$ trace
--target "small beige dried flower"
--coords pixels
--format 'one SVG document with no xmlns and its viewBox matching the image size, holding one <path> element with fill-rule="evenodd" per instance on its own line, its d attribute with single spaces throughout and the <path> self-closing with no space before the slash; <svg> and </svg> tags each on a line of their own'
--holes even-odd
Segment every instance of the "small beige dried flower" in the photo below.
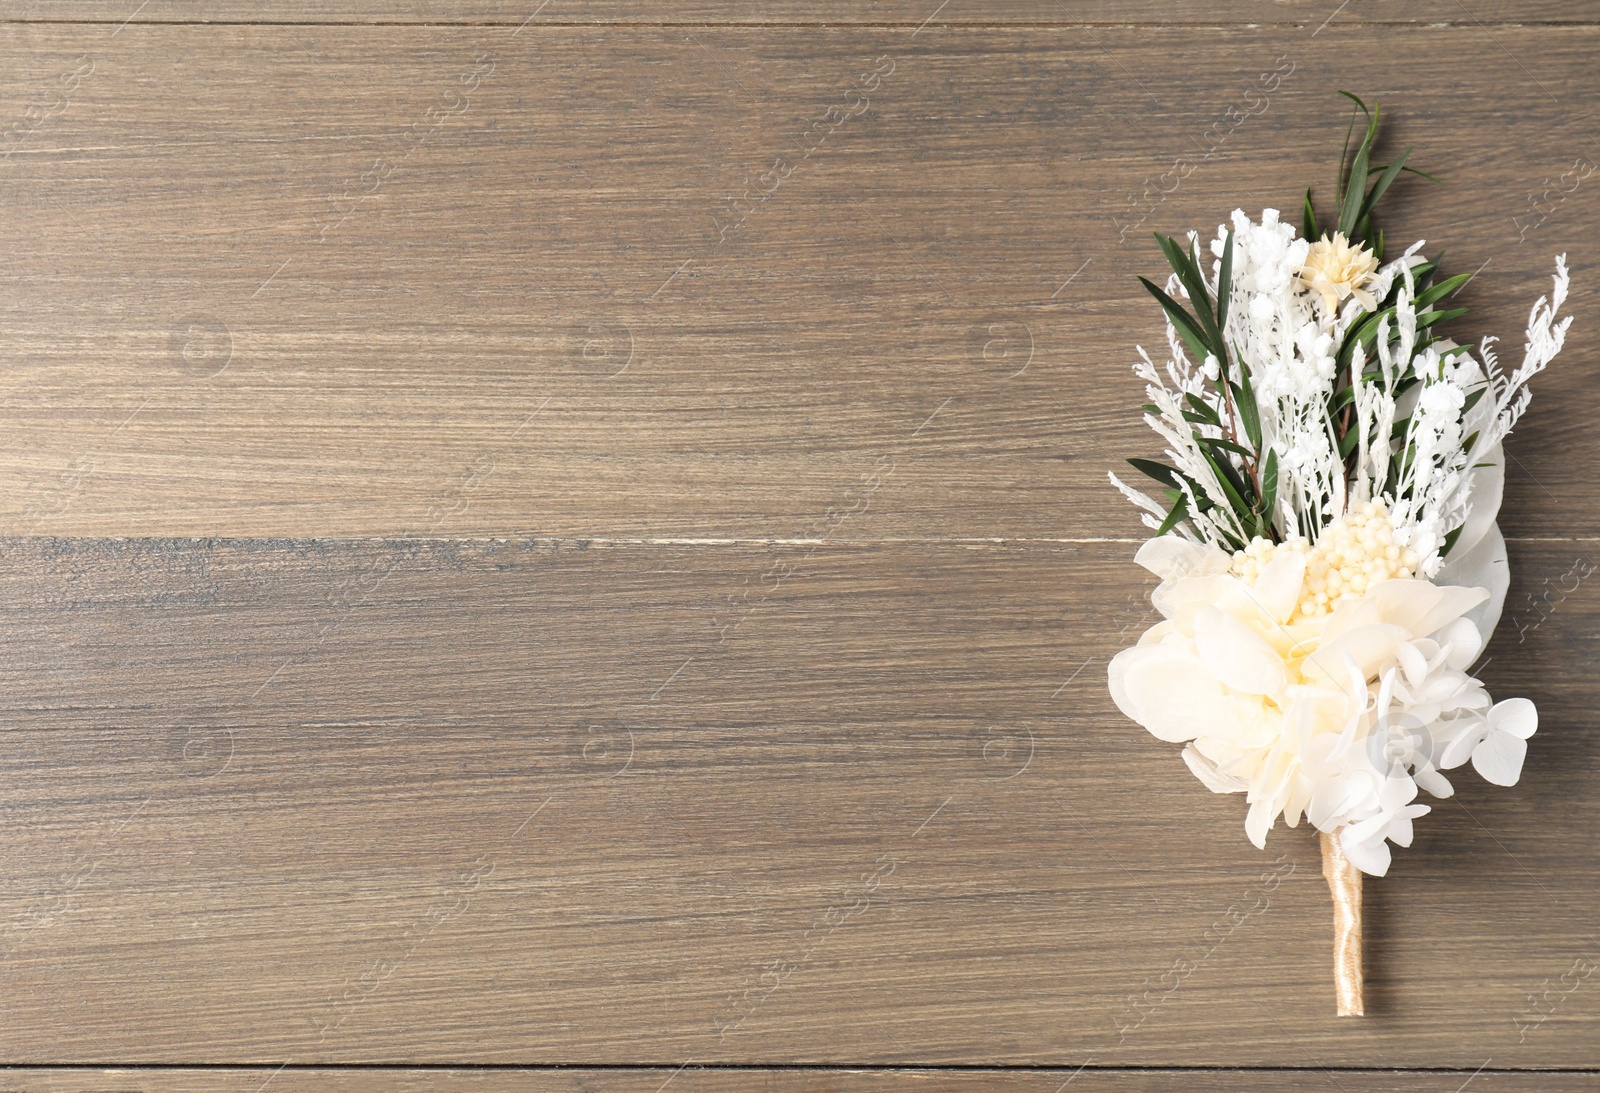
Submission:
<svg viewBox="0 0 1600 1093">
<path fill-rule="evenodd" d="M 1344 300 L 1354 296 L 1368 311 L 1376 311 L 1376 300 L 1364 287 L 1379 267 L 1376 257 L 1362 246 L 1352 246 L 1342 233 L 1336 233 L 1330 238 L 1326 237 L 1312 244 L 1304 264 L 1297 275 L 1303 284 L 1320 294 L 1330 314 L 1335 314 Z"/>
</svg>

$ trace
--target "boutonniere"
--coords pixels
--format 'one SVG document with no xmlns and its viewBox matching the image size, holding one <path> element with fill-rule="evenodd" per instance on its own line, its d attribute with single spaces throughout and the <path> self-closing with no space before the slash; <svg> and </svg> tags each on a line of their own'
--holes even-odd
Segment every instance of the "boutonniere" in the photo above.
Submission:
<svg viewBox="0 0 1600 1093">
<path fill-rule="evenodd" d="M 1391 257 L 1372 215 L 1407 164 L 1409 149 L 1384 165 L 1371 163 L 1380 114 L 1352 96 L 1367 124 L 1352 153 L 1347 136 L 1335 206 L 1320 219 L 1308 189 L 1298 230 L 1269 208 L 1256 220 L 1237 210 L 1210 243 L 1157 236 L 1172 271 L 1164 286 L 1143 282 L 1165 312 L 1169 359 L 1160 366 L 1141 348 L 1135 370 L 1146 386 L 1145 421 L 1165 443 L 1164 460 L 1129 460 L 1158 487 L 1144 492 L 1110 476 L 1155 533 L 1135 558 L 1161 580 L 1151 599 L 1164 619 L 1110 662 L 1109 687 L 1118 708 L 1161 740 L 1183 745 L 1182 758 L 1198 779 L 1215 792 L 1246 794 L 1245 834 L 1260 848 L 1279 819 L 1316 827 L 1335 904 L 1335 976 L 1338 1013 L 1362 1014 L 1360 876 L 1383 876 L 1394 846 L 1409 846 L 1414 821 L 1429 811 L 1418 795 L 1450 796 L 1448 772 L 1468 764 L 1497 786 L 1516 783 L 1539 718 L 1526 697 L 1495 702 L 1471 670 L 1499 617 L 1509 580 L 1505 543 L 1495 524 L 1505 478 L 1502 443 L 1529 403 L 1528 381 L 1557 356 L 1572 319 L 1559 317 L 1569 283 L 1564 257 L 1556 258 L 1553 289 L 1531 308 L 1522 363 L 1512 371 L 1498 365 L 1491 338 L 1459 346 L 1440 327 L 1466 313 L 1450 299 L 1471 275 L 1449 276 L 1415 244 Z"/>
</svg>

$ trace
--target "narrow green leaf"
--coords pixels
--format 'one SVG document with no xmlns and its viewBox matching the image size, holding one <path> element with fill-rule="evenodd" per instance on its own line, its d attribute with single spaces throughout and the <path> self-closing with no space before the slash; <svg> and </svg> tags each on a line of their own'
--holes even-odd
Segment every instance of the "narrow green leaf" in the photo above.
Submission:
<svg viewBox="0 0 1600 1093">
<path fill-rule="evenodd" d="M 1359 435 L 1357 430 L 1351 429 L 1340 438 L 1340 453 L 1341 459 L 1348 459 L 1355 450 L 1359 441 Z"/>
<path fill-rule="evenodd" d="M 1235 387 L 1238 414 L 1245 428 L 1248 439 L 1255 450 L 1259 451 L 1262 443 L 1259 414 L 1248 369 L 1240 367 L 1241 383 Z"/>
<path fill-rule="evenodd" d="M 1233 511 L 1241 526 L 1249 526 L 1252 507 L 1244 498 L 1252 492 L 1239 473 L 1228 460 L 1202 447 L 1201 453 L 1216 476 L 1231 510 Z"/>
<path fill-rule="evenodd" d="M 1424 291 L 1417 293 L 1415 304 L 1419 311 L 1442 299 L 1466 284 L 1476 275 L 1472 273 L 1463 273 L 1451 277 L 1429 287 Z"/>
<path fill-rule="evenodd" d="M 1363 215 L 1369 215 L 1378 202 L 1400 173 L 1412 150 L 1408 148 L 1386 168 L 1368 192 L 1362 206 Z"/>
<path fill-rule="evenodd" d="M 1225 335 L 1231 296 L 1231 283 L 1234 239 L 1233 230 L 1229 228 L 1220 265 L 1217 293 L 1217 327 Z"/>
<path fill-rule="evenodd" d="M 1335 213 L 1343 206 L 1346 192 L 1346 170 L 1350 155 L 1350 141 L 1355 129 L 1356 119 L 1355 111 L 1352 112 L 1335 179 Z M 1351 93 L 1340 91 L 1338 93 L 1354 101 L 1365 111 L 1365 104 Z"/>
<path fill-rule="evenodd" d="M 1190 302 L 1206 336 L 1210 351 L 1221 363 L 1226 361 L 1225 345 L 1221 332 L 1216 323 L 1209 294 L 1202 275 L 1191 252 L 1175 239 L 1157 234 L 1158 238 L 1171 266 L 1190 298 Z"/>
<path fill-rule="evenodd" d="M 1370 116 L 1371 111 L 1361 98 L 1350 92 L 1338 89 L 1337 94 L 1349 99 L 1357 105 L 1362 111 Z"/>
<path fill-rule="evenodd" d="M 1170 511 L 1156 532 L 1157 537 L 1167 534 L 1180 522 L 1188 516 L 1187 498 L 1180 498 Z"/>
<path fill-rule="evenodd" d="M 1302 223 L 1302 237 L 1313 242 L 1320 238 L 1314 208 L 1312 203 L 1311 190 L 1308 186 L 1306 191 L 1303 208 Z"/>
<path fill-rule="evenodd" d="M 1464 523 L 1446 534 L 1441 552 L 1441 556 L 1447 556 L 1459 538 L 1465 526 Z"/>
<path fill-rule="evenodd" d="M 1221 420 L 1214 408 L 1194 394 L 1186 394 L 1185 399 L 1192 409 L 1195 415 L 1209 424 L 1221 426 Z"/>
<path fill-rule="evenodd" d="M 1458 308 L 1442 311 L 1430 311 L 1419 315 L 1417 319 L 1417 326 L 1419 330 L 1468 314 L 1469 308 Z"/>
<path fill-rule="evenodd" d="M 1270 527 L 1277 496 L 1279 475 L 1276 450 L 1268 450 L 1262 473 L 1262 515 Z"/>
<path fill-rule="evenodd" d="M 1250 449 L 1233 441 L 1223 438 L 1197 436 L 1194 437 L 1197 443 L 1203 446 L 1210 446 L 1240 455 L 1246 458 L 1253 456 L 1254 452 Z"/>
<path fill-rule="evenodd" d="M 1360 241 L 1356 231 L 1365 197 L 1365 183 L 1371 151 L 1377 135 L 1380 114 L 1375 108 L 1368 112 L 1369 122 L 1366 133 L 1355 153 L 1349 171 L 1339 218 L 1339 228 L 1352 243 Z M 1353 95 L 1347 95 L 1365 110 L 1365 104 Z"/>
<path fill-rule="evenodd" d="M 1137 458 L 1129 458 L 1127 462 L 1142 473 L 1173 489 L 1179 489 L 1178 471 L 1172 468 L 1149 459 Z"/>
<path fill-rule="evenodd" d="M 1140 281 L 1162 306 L 1184 343 L 1195 356 L 1197 362 L 1203 361 L 1206 356 L 1212 354 L 1205 333 L 1193 317 L 1164 291 L 1146 278 L 1140 277 Z"/>
</svg>

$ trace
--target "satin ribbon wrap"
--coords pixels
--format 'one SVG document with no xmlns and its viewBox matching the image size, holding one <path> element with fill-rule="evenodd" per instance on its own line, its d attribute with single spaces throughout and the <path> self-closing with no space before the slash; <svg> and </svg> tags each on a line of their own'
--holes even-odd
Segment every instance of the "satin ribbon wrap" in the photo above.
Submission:
<svg viewBox="0 0 1600 1093">
<path fill-rule="evenodd" d="M 1328 882 L 1334 906 L 1334 976 L 1338 1016 L 1364 1016 L 1364 988 L 1362 950 L 1362 874 L 1341 851 L 1336 833 L 1320 832 L 1320 840 L 1324 875 Z"/>
</svg>

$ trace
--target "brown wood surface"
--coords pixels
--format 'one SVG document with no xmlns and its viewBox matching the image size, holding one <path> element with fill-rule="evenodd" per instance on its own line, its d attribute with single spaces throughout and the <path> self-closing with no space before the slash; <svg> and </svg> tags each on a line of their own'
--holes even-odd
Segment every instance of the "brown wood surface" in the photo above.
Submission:
<svg viewBox="0 0 1600 1093">
<path fill-rule="evenodd" d="M 1600 440 L 1590 421 L 1599 178 L 1565 181 L 1595 163 L 1600 26 L 1591 7 L 1564 3 L 890 4 L 552 3 L 533 17 L 508 3 L 60 4 L 38 0 L 0 6 L 0 801 L 0 1090 L 819 1090 L 1591 1089 L 1600 1074 L 1600 842 L 1594 712 Z M 1240 801 L 1207 794 L 1166 747 L 1120 717 L 1104 692 L 1105 661 L 1150 621 L 1133 516 L 1103 475 L 1154 444 L 1137 419 L 1131 344 L 1161 337 L 1133 276 L 1159 269 L 1147 232 L 1214 225 L 1233 205 L 1294 207 L 1306 182 L 1326 189 L 1341 136 L 1340 86 L 1383 101 L 1402 145 L 1447 185 L 1400 184 L 1390 221 L 1481 276 L 1459 296 L 1514 351 L 1555 252 L 1571 252 L 1579 326 L 1516 435 L 1505 514 L 1516 583 L 1484 676 L 1496 695 L 1528 694 L 1543 711 L 1522 786 L 1501 791 L 1466 773 L 1368 896 L 1369 1020 L 1332 1018 L 1328 899 L 1307 830 L 1275 833 L 1265 856 L 1244 841 Z M 768 197 L 739 202 L 781 155 L 791 168 Z"/>
<path fill-rule="evenodd" d="M 334 3 L 297 0 L 22 0 L 11 0 L 0 12 L 0 20 L 16 22 L 98 22 L 133 25 L 167 23 L 392 23 L 429 23 L 516 26 L 526 22 L 549 25 L 599 23 L 628 24 L 787 24 L 947 26 L 981 24 L 1065 25 L 1190 24 L 1214 25 L 1232 23 L 1304 25 L 1313 28 L 1340 23 L 1514 24 L 1594 23 L 1598 17 L 1584 5 L 1567 0 L 1391 0 L 1342 3 L 1338 0 L 962 0 L 826 0 L 656 0 L 647 4 L 623 0 L 340 0 Z"/>
<path fill-rule="evenodd" d="M 1489 263 L 1459 299 L 1478 308 L 1472 332 L 1500 332 L 1514 350 L 1558 250 L 1573 252 L 1576 309 L 1596 299 L 1582 247 L 1600 237 L 1596 179 L 1561 193 L 1573 162 L 1594 163 L 1598 28 L 1163 28 L 705 29 L 697 49 L 666 28 L 131 27 L 0 25 L 0 99 L 20 105 L 94 66 L 0 165 L 7 367 L 0 377 L 0 530 L 61 535 L 511 535 L 808 538 L 839 495 L 882 458 L 899 468 L 871 509 L 833 533 L 848 538 L 1074 538 L 1138 533 L 1133 511 L 1104 481 L 1107 467 L 1156 447 L 1137 417 L 1132 341 L 1159 342 L 1158 312 L 1134 280 L 1161 261 L 1146 230 L 1213 225 L 1235 204 L 1295 207 L 1307 182 L 1325 186 L 1343 134 L 1337 86 L 1377 91 L 1396 112 L 1395 135 L 1449 183 L 1404 182 L 1392 213 L 1466 272 Z M 1526 535 L 1600 534 L 1600 508 L 1555 502 L 1587 486 L 1600 446 L 1582 398 L 1594 351 L 1580 341 L 1546 378 L 1519 436 L 1507 517 Z M 1512 74 L 1488 100 L 1462 95 L 1461 71 L 1473 61 Z M 813 121 L 840 103 L 848 114 L 807 159 L 796 149 Z M 765 201 L 733 202 L 783 155 L 788 174 Z M 1529 190 L 1551 194 L 1530 231 Z"/>
<path fill-rule="evenodd" d="M 8 1057 L 27 1062 L 915 1063 L 1173 1065 L 1596 1066 L 1600 1005 L 1578 962 L 1600 959 L 1593 912 L 1600 805 L 1589 683 L 1555 654 L 1596 640 L 1595 586 L 1560 578 L 1600 543 L 1515 543 L 1520 585 L 1485 678 L 1495 692 L 1537 695 L 1543 722 L 1523 784 L 1512 793 L 1461 776 L 1459 796 L 1419 823 L 1417 842 L 1369 892 L 1369 1021 L 1332 1017 L 1329 900 L 1308 831 L 1279 831 L 1261 855 L 1242 836 L 1242 805 L 1199 787 L 1174 753 L 1116 715 L 1104 691 L 1104 663 L 1149 620 L 1123 544 L 895 544 L 773 548 L 506 542 L 26 541 L 7 540 L 0 561 L 8 873 L 4 1016 Z M 1176 984 L 1160 979 L 1181 959 L 1199 967 Z"/>
<path fill-rule="evenodd" d="M 1094 1067 L 1045 1070 L 1034 1072 L 925 1070 L 880 1072 L 828 1069 L 813 1071 L 744 1069 L 646 1068 L 635 1070 L 576 1069 L 551 1071 L 416 1070 L 354 1071 L 329 1068 L 285 1069 L 261 1067 L 232 1069 L 21 1069 L 8 1072 L 6 1088 L 24 1093 L 256 1093 L 264 1087 L 279 1093 L 614 1093 L 828 1093 L 1066 1093 L 1237 1093 L 1272 1093 L 1303 1088 L 1356 1093 L 1449 1093 L 1465 1082 L 1474 1093 L 1590 1093 L 1600 1087 L 1600 1076 L 1587 1072 L 1505 1073 L 1492 1070 L 1416 1073 L 1362 1070 L 1119 1070 Z"/>
</svg>

